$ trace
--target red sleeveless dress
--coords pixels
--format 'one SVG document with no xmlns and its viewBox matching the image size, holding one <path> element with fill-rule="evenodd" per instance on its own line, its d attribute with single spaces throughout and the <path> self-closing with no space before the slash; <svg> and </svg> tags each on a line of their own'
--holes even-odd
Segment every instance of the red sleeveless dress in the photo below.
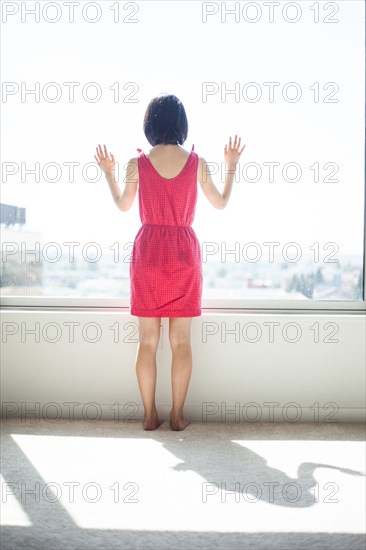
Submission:
<svg viewBox="0 0 366 550">
<path fill-rule="evenodd" d="M 203 283 L 201 252 L 199 241 L 192 227 L 197 199 L 197 179 L 198 157 L 193 148 L 181 172 L 173 179 L 162 178 L 145 154 L 139 148 L 138 163 L 139 184 L 138 192 L 140 220 L 142 224 L 134 240 L 130 265 L 130 315 L 145 317 L 192 317 L 201 315 L 202 281 Z"/>
</svg>

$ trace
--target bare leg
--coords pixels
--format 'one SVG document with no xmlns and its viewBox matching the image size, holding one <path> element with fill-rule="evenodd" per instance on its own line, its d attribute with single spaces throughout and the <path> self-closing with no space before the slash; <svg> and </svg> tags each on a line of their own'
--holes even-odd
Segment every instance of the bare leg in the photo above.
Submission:
<svg viewBox="0 0 366 550">
<path fill-rule="evenodd" d="M 143 426 L 145 430 L 154 430 L 162 423 L 159 419 L 157 410 L 155 404 L 155 396 L 157 372 L 156 365 L 156 354 L 160 336 L 160 318 L 156 318 L 138 317 L 139 321 L 139 327 L 140 335 L 136 359 L 136 372 L 141 395 L 144 407 L 144 419 Z"/>
<path fill-rule="evenodd" d="M 172 430 L 179 431 L 185 429 L 189 422 L 183 419 L 183 408 L 190 380 L 192 368 L 192 354 L 190 342 L 190 331 L 192 318 L 170 318 L 169 323 L 169 338 L 172 351 L 172 408 L 170 416 L 170 425 Z"/>
</svg>

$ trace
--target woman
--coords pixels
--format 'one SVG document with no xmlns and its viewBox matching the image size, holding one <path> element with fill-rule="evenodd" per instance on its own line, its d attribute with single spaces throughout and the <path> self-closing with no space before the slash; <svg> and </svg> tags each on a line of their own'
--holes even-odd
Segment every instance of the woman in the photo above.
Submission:
<svg viewBox="0 0 366 550">
<path fill-rule="evenodd" d="M 202 267 L 200 245 L 192 227 L 197 199 L 197 178 L 206 197 L 215 208 L 222 209 L 227 205 L 231 192 L 237 163 L 245 147 L 240 148 L 241 138 L 230 138 L 223 151 L 227 169 L 224 191 L 220 193 L 213 183 L 206 161 L 194 152 L 194 148 L 189 152 L 182 147 L 188 135 L 188 123 L 184 107 L 176 95 L 164 94 L 151 100 L 147 108 L 144 119 L 144 132 L 152 148 L 147 156 L 138 148 L 139 156 L 128 161 L 125 187 L 122 193 L 114 179 L 115 156 L 99 145 L 95 159 L 105 174 L 114 200 L 118 208 L 124 212 L 130 210 L 138 190 L 141 226 L 134 240 L 130 266 L 131 294 L 130 313 L 138 317 L 140 334 L 136 360 L 136 371 L 144 409 L 144 430 L 154 430 L 161 424 L 155 404 L 156 374 L 156 354 L 160 336 L 160 321 L 162 317 L 169 317 L 169 337 L 172 353 L 172 409 L 170 415 L 171 430 L 183 430 L 190 423 L 183 418 L 183 409 L 192 370 L 192 355 L 190 341 L 190 333 L 192 317 L 201 315 L 202 277 Z"/>
</svg>

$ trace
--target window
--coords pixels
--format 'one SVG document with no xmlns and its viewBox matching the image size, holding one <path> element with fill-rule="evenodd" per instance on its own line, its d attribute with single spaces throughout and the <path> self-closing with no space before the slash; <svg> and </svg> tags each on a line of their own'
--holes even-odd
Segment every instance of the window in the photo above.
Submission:
<svg viewBox="0 0 366 550">
<path fill-rule="evenodd" d="M 184 103 L 189 121 L 188 150 L 194 142 L 196 152 L 208 161 L 216 185 L 222 190 L 225 173 L 222 150 L 230 134 L 240 134 L 246 147 L 241 159 L 229 204 L 225 210 L 214 210 L 199 188 L 194 229 L 201 243 L 204 274 L 203 307 L 265 307 L 325 308 L 361 308 L 364 297 L 364 104 L 364 3 L 358 1 L 310 2 L 166 2 L 150 1 L 81 3 L 72 7 L 59 3 L 20 3 L 18 12 L 2 7 L 3 74 L 2 97 L 3 140 L 2 149 L 2 259 L 1 294 L 6 305 L 92 305 L 129 306 L 129 257 L 140 222 L 137 196 L 131 211 L 122 214 L 113 203 L 107 183 L 94 162 L 95 145 L 106 143 L 119 165 L 116 176 L 122 189 L 126 161 L 149 147 L 142 130 L 143 115 L 150 98 L 162 92 L 175 93 Z M 17 47 L 21 40 L 28 48 Z"/>
</svg>

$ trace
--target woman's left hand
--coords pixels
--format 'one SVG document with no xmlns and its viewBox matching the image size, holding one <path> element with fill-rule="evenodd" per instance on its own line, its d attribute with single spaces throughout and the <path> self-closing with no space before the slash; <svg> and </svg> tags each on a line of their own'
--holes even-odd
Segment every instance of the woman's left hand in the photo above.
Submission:
<svg viewBox="0 0 366 550">
<path fill-rule="evenodd" d="M 97 154 L 97 156 L 94 155 L 95 158 L 98 164 L 104 173 L 106 174 L 109 172 L 113 172 L 115 167 L 115 161 L 114 157 L 112 153 L 108 153 L 107 150 L 106 146 L 104 144 L 104 154 L 101 145 L 99 145 L 99 150 L 98 147 L 96 148 Z M 112 158 L 109 158 L 109 154 L 110 156 Z"/>
</svg>

